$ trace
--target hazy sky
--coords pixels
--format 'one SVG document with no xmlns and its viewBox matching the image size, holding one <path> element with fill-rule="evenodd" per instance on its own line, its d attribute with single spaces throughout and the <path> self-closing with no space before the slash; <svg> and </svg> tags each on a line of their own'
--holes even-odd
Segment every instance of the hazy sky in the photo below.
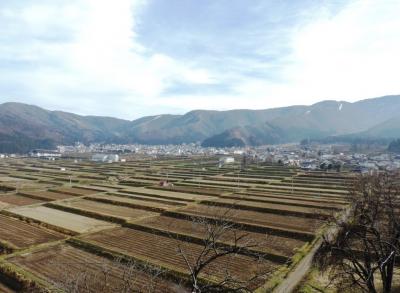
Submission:
<svg viewBox="0 0 400 293">
<path fill-rule="evenodd" d="M 327 1 L 319 0 L 115 0 L 0 0 L 0 102 L 15 101 L 38 105 L 50 109 L 58 109 L 83 114 L 107 115 L 131 119 L 146 115 L 165 113 L 182 113 L 194 109 L 266 108 L 296 104 L 310 104 L 325 99 L 354 101 L 365 98 L 400 93 L 400 0 Z"/>
</svg>

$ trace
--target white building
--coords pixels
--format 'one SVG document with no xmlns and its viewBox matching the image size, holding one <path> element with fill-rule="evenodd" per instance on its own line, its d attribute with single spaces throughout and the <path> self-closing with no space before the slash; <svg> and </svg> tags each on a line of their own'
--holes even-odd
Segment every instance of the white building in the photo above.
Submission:
<svg viewBox="0 0 400 293">
<path fill-rule="evenodd" d="M 219 167 L 222 167 L 223 165 L 230 164 L 234 163 L 235 161 L 234 157 L 221 157 L 219 160 Z"/>
<path fill-rule="evenodd" d="M 61 153 L 57 152 L 59 151 L 47 150 L 43 150 L 37 149 L 39 150 L 34 150 L 29 153 L 30 156 L 33 157 L 45 159 L 54 160 L 57 158 L 61 158 Z"/>
<path fill-rule="evenodd" d="M 243 150 L 234 150 L 233 154 L 234 153 L 236 155 L 242 155 L 246 152 Z"/>
<path fill-rule="evenodd" d="M 119 156 L 116 154 L 94 154 L 92 157 L 92 161 L 99 162 L 106 162 L 111 163 L 120 161 L 119 160 Z"/>
</svg>

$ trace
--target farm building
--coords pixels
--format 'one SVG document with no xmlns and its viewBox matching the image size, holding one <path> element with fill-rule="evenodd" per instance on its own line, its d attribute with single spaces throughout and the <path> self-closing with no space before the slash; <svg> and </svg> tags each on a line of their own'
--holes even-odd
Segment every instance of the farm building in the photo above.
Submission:
<svg viewBox="0 0 400 293">
<path fill-rule="evenodd" d="M 219 157 L 219 162 L 218 166 L 221 168 L 223 165 L 230 164 L 234 163 L 235 161 L 234 157 L 221 157 L 220 159 Z"/>
<path fill-rule="evenodd" d="M 223 164 L 227 164 L 234 163 L 235 161 L 234 157 L 222 157 L 219 159 L 219 163 Z"/>
<path fill-rule="evenodd" d="M 92 161 L 99 162 L 109 162 L 107 163 L 118 162 L 119 160 L 119 156 L 116 154 L 94 154 L 92 157 Z"/>
<path fill-rule="evenodd" d="M 32 150 L 29 154 L 29 156 L 33 157 L 46 159 L 53 160 L 56 158 L 60 158 L 62 154 L 55 150 L 50 150 L 38 149 L 34 149 L 36 150 Z"/>
</svg>

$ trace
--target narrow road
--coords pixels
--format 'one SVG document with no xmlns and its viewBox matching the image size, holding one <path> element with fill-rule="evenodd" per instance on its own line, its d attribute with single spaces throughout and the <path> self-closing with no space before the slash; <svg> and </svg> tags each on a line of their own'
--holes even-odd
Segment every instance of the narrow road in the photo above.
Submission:
<svg viewBox="0 0 400 293">
<path fill-rule="evenodd" d="M 294 290 L 299 284 L 309 271 L 311 268 L 314 257 L 316 253 L 323 242 L 322 238 L 316 242 L 314 246 L 310 251 L 288 275 L 282 282 L 278 287 L 276 287 L 273 293 L 295 293 Z M 325 234 L 326 239 L 331 239 L 337 235 L 338 229 L 337 227 L 331 227 Z M 341 216 L 341 220 L 345 222 L 348 220 L 351 211 L 348 207 Z"/>
<path fill-rule="evenodd" d="M 289 293 L 294 292 L 294 290 L 299 284 L 309 271 L 311 268 L 313 259 L 316 253 L 322 242 L 322 240 L 318 240 L 314 246 L 311 250 L 298 264 L 288 275 L 279 286 L 275 288 L 274 293 Z"/>
</svg>

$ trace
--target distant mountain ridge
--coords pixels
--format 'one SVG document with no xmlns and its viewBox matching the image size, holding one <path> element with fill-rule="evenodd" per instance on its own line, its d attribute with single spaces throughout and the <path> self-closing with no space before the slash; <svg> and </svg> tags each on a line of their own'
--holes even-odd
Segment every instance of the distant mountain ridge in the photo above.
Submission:
<svg viewBox="0 0 400 293">
<path fill-rule="evenodd" d="M 290 111 L 277 117 L 266 117 L 266 122 L 272 132 L 259 134 L 257 135 L 258 141 L 251 145 L 257 145 L 278 143 L 299 141 L 304 138 L 317 139 L 329 137 L 331 142 L 335 141 L 336 136 L 340 142 L 344 136 L 347 140 L 350 138 L 369 138 L 373 139 L 386 138 L 393 138 L 400 137 L 400 96 L 385 96 L 385 97 L 363 100 L 354 103 L 333 101 L 323 101 L 310 106 L 293 106 Z M 250 127 L 235 127 L 211 137 L 205 140 L 203 144 L 207 146 L 215 145 L 219 146 L 231 144 L 231 138 L 235 137 L 236 144 L 247 145 L 248 137 L 254 137 L 256 133 L 259 133 L 260 127 L 265 129 L 265 124 L 257 124 Z"/>
<path fill-rule="evenodd" d="M 18 103 L 5 103 L 0 105 L 0 152 L 26 152 L 33 148 L 50 148 L 60 144 L 71 144 L 77 141 L 88 143 L 94 142 L 115 143 L 172 144 L 202 142 L 204 146 L 236 146 L 269 144 L 299 141 L 304 138 L 320 138 L 347 135 L 379 137 L 400 137 L 400 95 L 363 100 L 352 103 L 341 101 L 324 101 L 308 106 L 294 106 L 260 110 L 233 110 L 225 111 L 195 110 L 182 115 L 173 115 L 169 114 L 143 117 L 133 121 L 101 116 L 84 116 L 58 111 L 51 111 L 35 106 Z"/>
<path fill-rule="evenodd" d="M 18 103 L 5 103 L 0 105 L 0 152 L 26 152 L 34 148 L 51 148 L 58 144 L 71 144 L 76 141 L 81 141 L 87 143 L 96 141 L 113 142 L 125 142 L 124 131 L 124 126 L 127 125 L 127 121 L 119 119 L 106 117 L 84 116 L 58 111 L 48 111 L 36 106 L 29 105 Z"/>
</svg>

